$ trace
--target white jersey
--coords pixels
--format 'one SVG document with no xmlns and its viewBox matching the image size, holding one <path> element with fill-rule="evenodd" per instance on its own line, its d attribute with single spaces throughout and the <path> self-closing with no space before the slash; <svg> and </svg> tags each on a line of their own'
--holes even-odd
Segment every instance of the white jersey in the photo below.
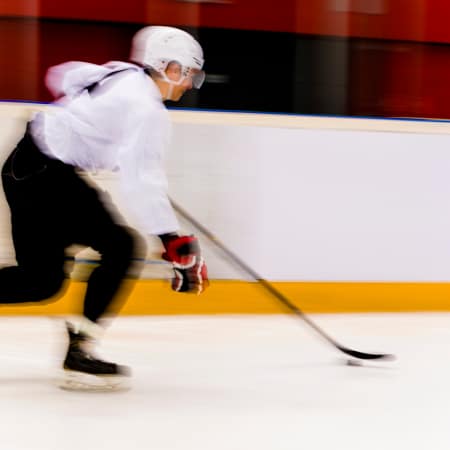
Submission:
<svg viewBox="0 0 450 450">
<path fill-rule="evenodd" d="M 121 190 L 127 205 L 140 221 L 144 230 L 151 234 L 161 234 L 177 231 L 179 226 L 167 195 L 167 179 L 162 165 L 164 153 L 170 137 L 170 122 L 168 112 L 163 103 L 159 89 L 142 68 L 132 64 L 121 62 L 112 62 L 102 66 L 81 62 L 69 62 L 51 68 L 47 73 L 46 84 L 55 97 L 61 97 L 54 107 L 37 115 L 31 125 L 31 132 L 37 144 L 46 155 L 86 171 L 109 170 L 119 172 Z M 86 87 L 95 84 L 95 88 L 90 92 Z"/>
</svg>

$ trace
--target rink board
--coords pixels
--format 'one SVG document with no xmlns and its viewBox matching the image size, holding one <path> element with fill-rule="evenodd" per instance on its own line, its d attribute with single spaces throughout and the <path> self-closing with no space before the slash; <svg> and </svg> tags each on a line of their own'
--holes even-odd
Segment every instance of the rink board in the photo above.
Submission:
<svg viewBox="0 0 450 450">
<path fill-rule="evenodd" d="M 213 232 L 256 271 L 269 280 L 294 303 L 307 312 L 449 311 L 450 305 L 450 123 L 443 121 L 383 120 L 192 111 L 171 111 L 174 127 L 173 143 L 168 155 L 167 166 L 171 196 Z M 282 311 L 281 305 L 218 252 L 208 240 L 199 235 L 212 280 L 211 287 L 201 297 L 172 293 L 167 282 L 171 268 L 159 259 L 161 250 L 159 240 L 148 238 L 147 264 L 121 314 L 277 313 Z M 0 314 L 65 314 L 80 310 L 85 277 L 76 274 L 65 295 L 56 302 L 0 308 Z M 5 157 L 12 143 L 19 138 L 26 118 L 33 111 L 46 105 L 4 104 L 0 105 L 1 156 Z M 13 263 L 14 257 L 8 231 L 8 214 L 4 200 L 0 199 L 1 220 L 0 237 L 0 264 Z M 114 198 L 117 185 L 116 174 L 99 173 L 92 177 L 99 186 L 111 190 Z M 76 255 L 83 273 L 83 260 L 90 265 L 97 257 L 88 251 Z M 181 223 L 183 231 L 198 233 L 189 224 Z"/>
</svg>

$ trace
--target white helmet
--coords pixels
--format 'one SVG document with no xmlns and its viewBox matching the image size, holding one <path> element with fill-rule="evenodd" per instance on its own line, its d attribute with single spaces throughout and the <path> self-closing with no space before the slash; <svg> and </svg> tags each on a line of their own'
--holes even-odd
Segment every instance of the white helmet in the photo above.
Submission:
<svg viewBox="0 0 450 450">
<path fill-rule="evenodd" d="M 130 60 L 152 69 L 158 73 L 167 81 L 171 82 L 166 76 L 165 71 L 169 63 L 176 62 L 180 64 L 182 69 L 182 73 L 186 76 L 195 68 L 195 73 L 192 78 L 194 87 L 199 89 L 204 80 L 205 75 L 202 69 L 204 62 L 202 49 L 200 45 L 189 33 L 173 27 L 161 26 L 148 26 L 137 32 L 133 39 Z"/>
</svg>

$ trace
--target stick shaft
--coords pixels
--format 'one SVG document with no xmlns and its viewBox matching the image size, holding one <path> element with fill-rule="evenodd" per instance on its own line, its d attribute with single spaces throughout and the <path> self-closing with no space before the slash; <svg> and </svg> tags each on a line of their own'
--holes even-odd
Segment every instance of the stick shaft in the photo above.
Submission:
<svg viewBox="0 0 450 450">
<path fill-rule="evenodd" d="M 233 252 L 226 247 L 217 237 L 175 202 L 171 199 L 172 206 L 177 213 L 191 224 L 203 234 L 208 239 L 244 271 L 259 283 L 290 311 L 299 317 L 320 335 L 324 339 L 329 343 L 342 352 L 351 356 L 362 359 L 394 359 L 393 355 L 381 354 L 374 354 L 356 351 L 342 346 L 317 325 L 300 309 L 294 304 L 268 281 L 262 277 Z"/>
</svg>

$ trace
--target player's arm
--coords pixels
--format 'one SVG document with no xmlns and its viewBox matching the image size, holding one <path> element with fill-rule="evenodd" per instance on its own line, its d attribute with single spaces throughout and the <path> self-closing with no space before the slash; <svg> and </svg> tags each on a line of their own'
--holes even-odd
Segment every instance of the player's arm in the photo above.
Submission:
<svg viewBox="0 0 450 450">
<path fill-rule="evenodd" d="M 168 185 L 165 172 L 162 166 L 163 138 L 160 134 L 163 129 L 163 124 L 158 124 L 159 117 L 146 117 L 146 120 L 137 120 L 137 127 L 145 126 L 141 129 L 135 127 L 125 146 L 121 148 L 119 162 L 122 194 L 128 208 L 141 224 L 141 228 L 150 234 L 159 236 L 164 246 L 163 258 L 172 264 L 174 272 L 172 287 L 176 292 L 202 293 L 208 284 L 206 266 L 200 250 L 198 239 L 193 236 L 179 236 L 175 230 L 179 230 L 179 225 L 167 194 Z"/>
</svg>

